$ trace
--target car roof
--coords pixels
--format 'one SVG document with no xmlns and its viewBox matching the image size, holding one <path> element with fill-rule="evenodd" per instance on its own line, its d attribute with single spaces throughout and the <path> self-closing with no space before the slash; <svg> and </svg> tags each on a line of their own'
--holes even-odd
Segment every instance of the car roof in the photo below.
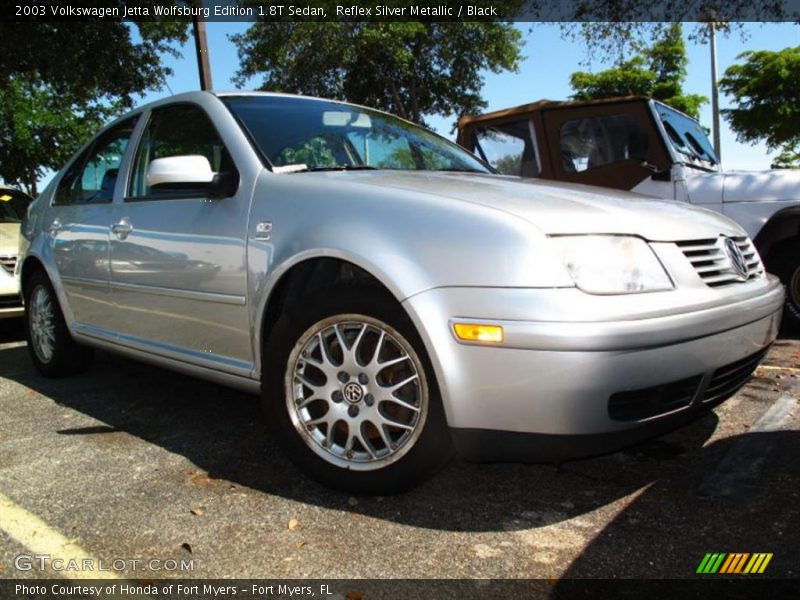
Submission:
<svg viewBox="0 0 800 600">
<path fill-rule="evenodd" d="M 577 108 L 581 107 L 628 102 L 634 102 L 651 101 L 650 97 L 634 95 L 593 100 L 559 101 L 544 99 L 518 106 L 476 115 L 465 115 L 459 119 L 459 128 L 469 124 L 527 114 L 544 110 L 573 107 Z"/>
<path fill-rule="evenodd" d="M 323 102 L 340 104 L 344 106 L 359 108 L 389 115 L 395 118 L 420 126 L 394 114 L 373 107 L 369 107 L 349 102 L 332 99 L 296 94 L 277 92 L 233 90 L 234 91 L 212 90 L 210 91 L 192 91 L 168 96 L 137 107 L 106 124 L 100 131 L 110 128 L 122 121 L 133 116 L 160 106 L 177 102 L 194 101 L 211 96 L 216 98 L 251 96 L 256 97 L 276 97 L 293 98 L 313 102 Z"/>
</svg>

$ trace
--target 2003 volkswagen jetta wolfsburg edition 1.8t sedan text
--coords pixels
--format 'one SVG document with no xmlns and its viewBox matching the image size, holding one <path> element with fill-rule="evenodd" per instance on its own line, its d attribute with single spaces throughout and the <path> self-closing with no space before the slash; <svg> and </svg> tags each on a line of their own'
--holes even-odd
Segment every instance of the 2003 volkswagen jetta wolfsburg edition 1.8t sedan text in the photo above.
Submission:
<svg viewBox="0 0 800 600">
<path fill-rule="evenodd" d="M 595 188 L 500 176 L 459 147 L 419 127 L 382 112 L 337 102 L 288 95 L 196 92 L 159 101 L 120 118 L 97 135 L 63 169 L 33 205 L 22 228 L 24 261 L 18 271 L 25 299 L 31 358 L 43 375 L 58 376 L 88 368 L 93 348 L 102 348 L 261 394 L 268 419 L 293 462 L 327 485 L 362 492 L 387 493 L 413 485 L 439 468 L 456 450 L 469 459 L 556 461 L 608 451 L 684 424 L 733 394 L 748 378 L 776 336 L 784 294 L 779 282 L 767 273 L 744 230 L 721 215 L 677 203 Z"/>
</svg>

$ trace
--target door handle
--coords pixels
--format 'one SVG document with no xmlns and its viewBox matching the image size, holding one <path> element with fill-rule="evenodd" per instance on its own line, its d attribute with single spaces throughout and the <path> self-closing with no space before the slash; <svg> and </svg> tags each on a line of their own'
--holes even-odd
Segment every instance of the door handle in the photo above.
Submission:
<svg viewBox="0 0 800 600">
<path fill-rule="evenodd" d="M 111 225 L 111 231 L 119 240 L 123 240 L 127 238 L 129 234 L 133 231 L 133 227 L 129 222 L 128 218 L 123 218 L 118 223 Z"/>
<path fill-rule="evenodd" d="M 51 237 L 56 237 L 61 230 L 63 226 L 59 219 L 54 219 L 48 228 Z"/>
</svg>

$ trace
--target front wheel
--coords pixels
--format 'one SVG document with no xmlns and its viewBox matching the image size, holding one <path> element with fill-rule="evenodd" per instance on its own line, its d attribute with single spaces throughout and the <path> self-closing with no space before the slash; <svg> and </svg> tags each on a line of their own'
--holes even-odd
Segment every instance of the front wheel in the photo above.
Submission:
<svg viewBox="0 0 800 600">
<path fill-rule="evenodd" d="M 331 290 L 297 304 L 304 307 L 302 313 L 286 313 L 278 320 L 264 359 L 265 409 L 289 456 L 299 467 L 323 484 L 356 493 L 390 494 L 412 487 L 438 470 L 451 455 L 451 443 L 435 379 L 420 339 L 407 317 L 393 299 L 368 288 L 357 290 Z"/>
<path fill-rule="evenodd" d="M 35 272 L 25 286 L 25 317 L 26 331 L 29 353 L 36 369 L 47 377 L 61 377 L 85 371 L 91 365 L 93 357 L 92 349 L 76 344 L 68 329 L 54 290 L 47 276 L 41 272 Z"/>
</svg>

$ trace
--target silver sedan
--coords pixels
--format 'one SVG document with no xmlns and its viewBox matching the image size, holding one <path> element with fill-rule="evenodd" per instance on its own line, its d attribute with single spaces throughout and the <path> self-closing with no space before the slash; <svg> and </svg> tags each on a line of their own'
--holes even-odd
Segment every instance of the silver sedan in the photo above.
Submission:
<svg viewBox="0 0 800 600">
<path fill-rule="evenodd" d="M 746 381 L 776 336 L 784 294 L 779 282 L 767 273 L 742 228 L 721 215 L 680 204 L 594 188 L 501 176 L 449 141 L 389 114 L 338 102 L 278 94 L 195 93 L 177 96 L 140 108 L 110 124 L 77 153 L 34 203 L 25 221 L 18 274 L 25 299 L 31 358 L 40 372 L 53 378 L 88 369 L 96 347 L 262 395 L 267 420 L 294 462 L 326 485 L 358 492 L 385 494 L 407 488 L 433 474 L 456 450 L 469 459 L 555 461 L 609 451 L 689 422 L 732 395 Z"/>
</svg>

